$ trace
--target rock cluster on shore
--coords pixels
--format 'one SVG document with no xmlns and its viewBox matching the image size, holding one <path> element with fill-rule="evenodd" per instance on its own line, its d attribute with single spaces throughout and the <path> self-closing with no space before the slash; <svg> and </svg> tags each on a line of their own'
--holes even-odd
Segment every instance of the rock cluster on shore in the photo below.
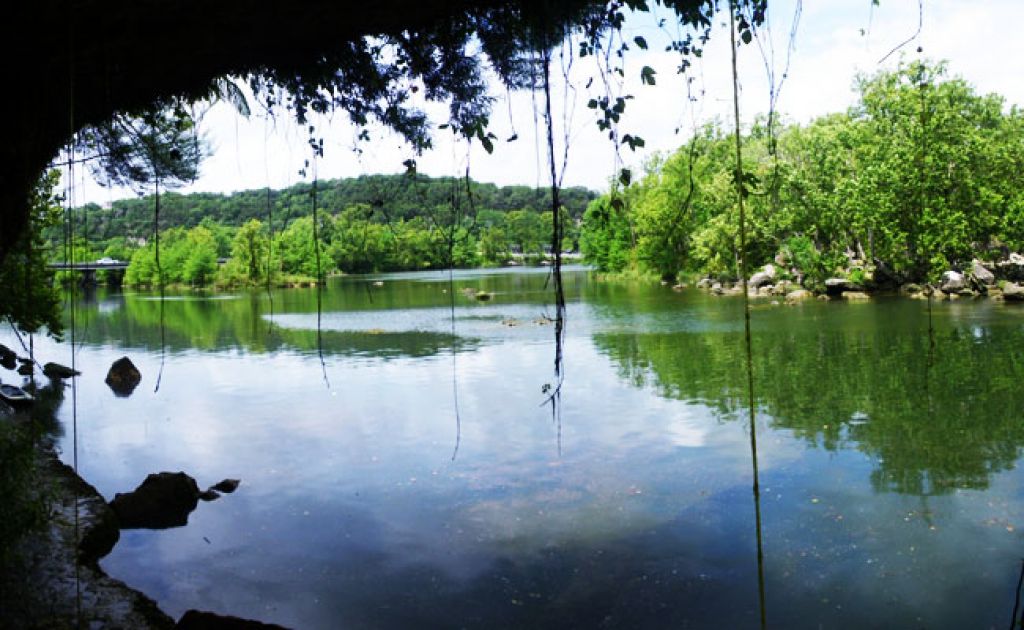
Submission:
<svg viewBox="0 0 1024 630">
<path fill-rule="evenodd" d="M 821 299 L 867 300 L 876 292 L 893 292 L 917 299 L 929 298 L 950 300 L 985 297 L 1002 301 L 1024 302 L 1024 256 L 1013 253 L 1004 260 L 988 263 L 975 259 L 961 269 L 948 269 L 941 274 L 936 284 L 923 286 L 912 282 L 899 283 L 893 280 L 891 271 L 886 273 L 886 280 L 875 280 L 876 268 L 853 258 L 843 274 L 827 279 L 812 289 L 802 285 L 803 275 L 796 268 L 781 273 L 775 265 L 769 264 L 751 275 L 747 283 L 748 295 L 752 297 L 784 296 L 786 303 L 791 304 L 814 297 Z M 742 295 L 742 285 L 703 277 L 694 286 L 720 296 Z"/>
</svg>

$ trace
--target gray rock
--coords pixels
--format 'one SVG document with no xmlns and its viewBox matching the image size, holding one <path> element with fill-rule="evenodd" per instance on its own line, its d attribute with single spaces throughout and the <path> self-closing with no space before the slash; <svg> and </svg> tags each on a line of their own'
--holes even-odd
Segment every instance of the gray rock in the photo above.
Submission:
<svg viewBox="0 0 1024 630">
<path fill-rule="evenodd" d="M 858 287 L 847 279 L 843 278 L 830 278 L 825 281 L 826 294 L 829 296 L 839 296 L 845 291 L 851 291 L 857 289 Z"/>
<path fill-rule="evenodd" d="M 159 529 L 187 525 L 189 515 L 196 507 L 200 492 L 195 480 L 183 472 L 162 472 L 148 475 L 141 485 L 129 493 L 118 493 L 110 503 L 117 516 L 122 529 L 142 528 Z"/>
<path fill-rule="evenodd" d="M 791 292 L 786 295 L 786 302 L 794 302 L 802 300 L 810 299 L 814 297 L 812 292 L 804 289 L 798 289 Z"/>
<path fill-rule="evenodd" d="M 870 299 L 870 295 L 866 293 L 862 292 L 854 291 L 847 291 L 842 294 L 843 299 L 853 301 L 862 301 Z"/>
<path fill-rule="evenodd" d="M 985 286 L 991 285 L 995 283 L 995 275 L 978 260 L 973 260 L 970 274 L 976 283 Z"/>
<path fill-rule="evenodd" d="M 707 289 L 711 288 L 714 283 L 710 278 L 703 278 L 697 282 L 695 286 L 700 289 Z"/>
<path fill-rule="evenodd" d="M 1008 301 L 1024 301 L 1024 287 L 1012 282 L 1006 282 L 1002 288 L 1002 298 Z"/>
<path fill-rule="evenodd" d="M 945 293 L 950 294 L 958 292 L 965 288 L 967 284 L 965 277 L 961 273 L 951 270 L 946 270 L 941 277 L 940 290 Z"/>
<path fill-rule="evenodd" d="M 748 287 L 753 288 L 757 288 L 763 285 L 771 283 L 776 278 L 776 270 L 773 264 L 766 264 L 762 270 L 752 275 L 748 282 Z"/>
</svg>

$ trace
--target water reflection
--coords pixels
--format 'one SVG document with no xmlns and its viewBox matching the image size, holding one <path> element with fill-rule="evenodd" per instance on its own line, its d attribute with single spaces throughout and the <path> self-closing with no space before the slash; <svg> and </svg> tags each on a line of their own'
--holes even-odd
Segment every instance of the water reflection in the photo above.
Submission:
<svg viewBox="0 0 1024 630">
<path fill-rule="evenodd" d="M 342 279 L 324 292 L 324 339 L 333 389 L 325 391 L 317 358 L 314 294 L 303 290 L 275 292 L 272 326 L 265 292 L 223 300 L 181 299 L 167 302 L 168 373 L 159 392 L 141 386 L 131 398 L 117 398 L 101 380 L 112 361 L 128 353 L 148 380 L 159 365 L 155 302 L 126 294 L 120 309 L 94 310 L 78 360 L 80 450 L 82 474 L 109 498 L 157 470 L 185 470 L 205 481 L 238 476 L 247 480 L 228 501 L 193 514 L 187 527 L 159 532 L 128 531 L 102 566 L 152 596 L 173 615 L 194 607 L 300 627 L 752 627 L 758 620 L 757 569 L 750 490 L 750 452 L 745 423 L 734 421 L 747 409 L 739 302 L 655 287 L 587 283 L 586 274 L 566 276 L 569 315 L 561 442 L 540 388 L 551 378 L 552 328 L 535 322 L 546 309 L 542 274 L 455 274 L 456 283 L 496 294 L 485 306 L 457 297 L 453 337 L 446 277 L 441 274 Z M 753 323 L 760 483 L 771 625 L 779 627 L 985 627 L 1003 623 L 1012 608 L 1024 524 L 1023 473 L 1015 467 L 1022 432 L 1012 420 L 1022 401 L 1012 349 L 1024 341 L 1018 314 L 981 305 L 936 305 L 936 359 L 929 369 L 923 304 L 879 301 L 866 305 L 821 304 L 757 309 Z M 457 351 L 459 431 L 452 389 L 451 350 Z M 40 354 L 59 361 L 63 347 L 40 344 Z M 66 404 L 56 412 L 69 423 Z"/>
<path fill-rule="evenodd" d="M 933 361 L 929 361 L 929 337 L 897 322 L 895 327 L 813 329 L 759 330 L 754 357 L 757 404 L 775 427 L 787 430 L 816 447 L 831 451 L 854 448 L 872 457 L 871 485 L 877 490 L 919 495 L 949 494 L 959 489 L 986 489 L 995 473 L 1012 469 L 1024 445 L 1024 426 L 1019 419 L 1024 404 L 1024 390 L 1018 387 L 1024 368 L 1010 349 L 1024 344 L 1024 333 L 1018 328 L 1000 328 L 998 333 L 952 327 L 936 331 Z M 595 344 L 619 366 L 621 376 L 638 387 L 652 386 L 664 396 L 707 404 L 724 418 L 734 418 L 745 405 L 741 340 L 736 335 L 707 333 L 596 334 Z"/>
</svg>

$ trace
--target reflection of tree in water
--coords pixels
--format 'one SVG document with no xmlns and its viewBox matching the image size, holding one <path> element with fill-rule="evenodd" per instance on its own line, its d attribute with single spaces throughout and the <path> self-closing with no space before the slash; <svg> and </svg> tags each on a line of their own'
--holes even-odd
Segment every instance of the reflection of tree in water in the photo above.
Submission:
<svg viewBox="0 0 1024 630">
<path fill-rule="evenodd" d="M 163 318 L 166 346 L 172 352 L 196 349 L 210 351 L 238 348 L 254 353 L 293 349 L 305 352 L 317 351 L 318 335 L 316 328 L 295 329 L 278 326 L 268 327 L 262 318 L 264 309 L 271 308 L 264 294 L 254 292 L 228 299 L 205 299 L 194 295 L 171 298 L 165 302 Z M 431 356 L 450 351 L 453 345 L 459 350 L 472 349 L 478 346 L 477 340 L 459 337 L 454 339 L 448 332 L 359 330 L 343 331 L 324 330 L 321 334 L 324 352 L 329 354 L 386 358 Z M 161 341 L 160 300 L 129 296 L 120 308 L 107 313 L 93 313 L 87 341 L 91 343 L 116 343 L 125 347 L 141 347 L 151 350 L 159 349 Z M 289 299 L 276 301 L 303 313 L 303 303 L 295 304 L 297 294 L 289 294 Z M 315 296 L 310 292 L 300 296 L 312 300 Z"/>
<path fill-rule="evenodd" d="M 1015 386 L 1024 371 L 1009 349 L 1024 344 L 1024 332 L 1000 329 L 976 335 L 955 329 L 937 332 L 934 364 L 928 369 L 928 336 L 864 330 L 820 333 L 757 333 L 754 361 L 758 407 L 772 417 L 773 428 L 787 430 L 821 448 L 832 450 L 853 447 L 878 459 L 870 480 L 876 490 L 921 495 L 945 494 L 959 488 L 986 489 L 993 474 L 1013 467 L 1024 444 L 1024 425 L 1020 421 L 1020 409 L 1024 408 L 1024 391 Z M 638 387 L 652 386 L 663 396 L 705 403 L 725 419 L 734 419 L 744 407 L 745 386 L 742 340 L 738 334 L 706 333 L 604 334 L 595 336 L 596 346 L 616 363 L 623 378 Z"/>
</svg>

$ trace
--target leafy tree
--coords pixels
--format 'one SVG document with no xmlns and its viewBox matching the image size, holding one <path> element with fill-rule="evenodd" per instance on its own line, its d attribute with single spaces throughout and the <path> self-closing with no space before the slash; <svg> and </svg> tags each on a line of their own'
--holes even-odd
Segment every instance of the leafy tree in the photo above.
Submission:
<svg viewBox="0 0 1024 630">
<path fill-rule="evenodd" d="M 313 278 L 318 277 L 317 258 L 317 249 L 320 249 L 321 272 L 326 273 L 332 268 L 325 243 L 323 238 L 329 238 L 329 233 L 320 238 L 314 239 L 313 219 L 310 215 L 295 220 L 283 231 L 278 234 L 274 241 L 274 257 L 280 261 L 281 271 L 287 274 L 297 274 Z"/>
<path fill-rule="evenodd" d="M 494 265 L 500 265 L 507 261 L 511 255 L 511 251 L 505 231 L 502 227 L 495 226 L 484 229 L 480 239 L 480 250 L 482 258 L 486 263 Z"/>
<path fill-rule="evenodd" d="M 59 224 L 62 210 L 60 206 L 61 197 L 53 192 L 60 179 L 59 171 L 51 170 L 41 177 L 32 193 L 29 227 L 16 241 L 9 256 L 0 263 L 0 287 L 6 287 L 4 297 L 0 302 L 0 318 L 6 320 L 23 332 L 34 333 L 44 329 L 51 336 L 59 339 L 62 335 L 61 307 L 59 294 L 54 286 L 53 275 L 47 267 L 48 259 L 45 242 L 41 235 L 46 228 Z"/>
<path fill-rule="evenodd" d="M 269 271 L 267 265 L 267 255 L 270 242 L 262 222 L 256 219 L 252 219 L 245 223 L 237 232 L 232 243 L 231 258 L 228 264 L 224 268 L 224 275 L 222 279 L 228 284 L 239 281 L 255 284 L 265 279 Z"/>
<path fill-rule="evenodd" d="M 194 286 L 206 286 L 212 282 L 218 270 L 217 259 L 217 245 L 213 234 L 206 227 L 198 226 L 188 231 L 186 241 L 188 248 L 187 256 L 183 264 L 182 280 Z"/>
</svg>

